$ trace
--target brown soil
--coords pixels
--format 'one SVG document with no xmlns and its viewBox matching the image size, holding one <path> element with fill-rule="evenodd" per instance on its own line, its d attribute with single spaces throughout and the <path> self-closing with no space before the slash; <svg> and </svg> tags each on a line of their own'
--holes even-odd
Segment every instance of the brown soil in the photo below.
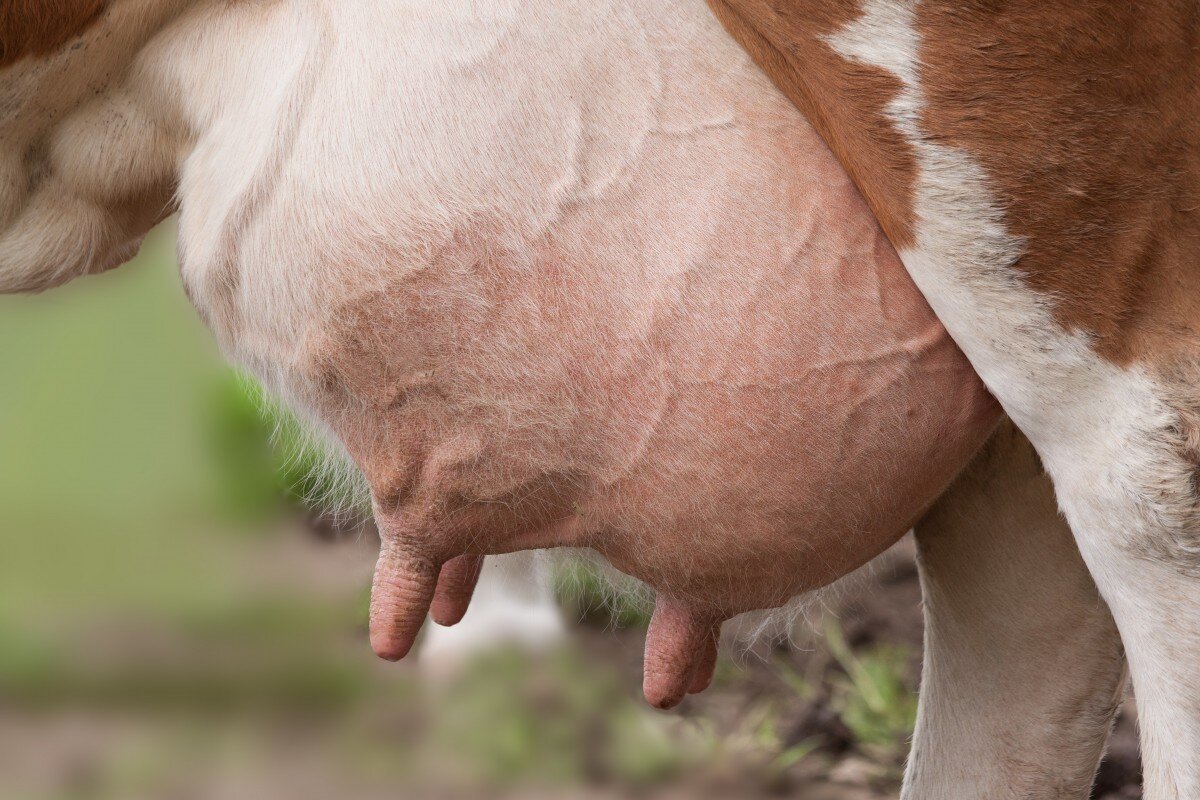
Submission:
<svg viewBox="0 0 1200 800">
<path fill-rule="evenodd" d="M 767 785 L 751 775 L 742 777 L 766 796 L 787 796 L 841 800 L 894 797 L 899 793 L 896 778 L 904 766 L 901 746 L 890 759 L 860 742 L 831 705 L 830 686 L 845 672 L 814 630 L 801 630 L 792 635 L 795 643 L 758 647 L 736 659 L 741 669 L 733 678 L 685 701 L 680 714 L 714 721 L 720 730 L 735 731 L 745 710 L 767 701 L 779 710 L 784 749 L 814 738 L 821 740 L 814 753 L 797 767 L 773 776 Z M 870 578 L 831 602 L 830 612 L 837 619 L 847 642 L 857 653 L 881 645 L 898 645 L 908 650 L 905 683 L 914 693 L 919 682 L 923 626 L 920 608 L 921 593 L 910 536 L 879 559 Z M 1121 710 L 1092 794 L 1093 800 L 1135 800 L 1142 796 L 1135 709 L 1131 698 Z M 640 675 L 640 632 L 633 630 L 617 630 L 625 656 L 624 671 L 629 681 L 636 682 Z M 587 647 L 596 649 L 598 657 L 612 657 L 612 630 L 598 631 L 606 620 L 602 616 L 583 628 Z M 778 677 L 781 663 L 819 688 L 813 697 L 802 699 Z"/>
</svg>

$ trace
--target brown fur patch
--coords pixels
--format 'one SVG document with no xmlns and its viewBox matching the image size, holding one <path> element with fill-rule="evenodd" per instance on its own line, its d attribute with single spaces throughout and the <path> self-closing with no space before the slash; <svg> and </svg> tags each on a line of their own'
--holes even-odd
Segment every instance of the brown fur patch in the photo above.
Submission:
<svg viewBox="0 0 1200 800">
<path fill-rule="evenodd" d="M 34 57 L 54 52 L 89 28 L 108 7 L 110 0 L 5 0 L 0 6 L 0 68 L 26 57 Z"/>
<path fill-rule="evenodd" d="M 941 1 L 918 6 L 923 86 L 929 104 L 921 126 L 931 138 L 969 153 L 982 163 L 1005 210 L 1010 231 L 1028 242 L 1018 266 L 1032 288 L 1053 298 L 1057 319 L 1065 328 L 1090 333 L 1101 356 L 1122 364 L 1141 359 L 1159 363 L 1169 353 L 1191 352 L 1200 344 L 1200 100 L 1200 5 L 1170 0 L 1136 3 L 953 3 Z"/>
<path fill-rule="evenodd" d="M 982 165 L 1005 212 L 1008 229 L 1026 242 L 1018 268 L 1031 287 L 1048 297 L 1063 328 L 1090 334 L 1100 355 L 1121 365 L 1139 361 L 1160 365 L 1200 347 L 1200 124 L 1200 5 L 1172 0 L 1132 4 L 1052 2 L 1041 4 L 931 0 L 918 5 L 916 26 L 921 37 L 921 85 L 927 101 L 921 127 L 930 139 L 970 154 Z M 911 242 L 912 155 L 881 112 L 897 87 L 893 77 L 836 56 L 820 39 L 860 15 L 860 3 L 849 0 L 709 0 L 718 16 L 820 131 L 859 186 L 897 248 Z"/>
</svg>

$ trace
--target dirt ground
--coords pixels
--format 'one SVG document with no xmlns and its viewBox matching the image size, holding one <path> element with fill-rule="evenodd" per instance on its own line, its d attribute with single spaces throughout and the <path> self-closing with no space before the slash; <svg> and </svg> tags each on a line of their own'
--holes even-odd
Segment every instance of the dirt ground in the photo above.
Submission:
<svg viewBox="0 0 1200 800">
<path fill-rule="evenodd" d="M 737 715 L 765 699 L 780 711 L 779 726 L 786 734 L 778 746 L 784 751 L 808 740 L 818 742 L 805 758 L 789 769 L 774 773 L 765 784 L 761 776 L 743 776 L 746 788 L 754 784 L 761 796 L 784 796 L 836 800 L 860 800 L 896 797 L 902 766 L 902 748 L 878 748 L 859 740 L 838 712 L 830 689 L 845 677 L 846 668 L 814 632 L 806 642 L 803 629 L 796 634 L 798 646 L 781 643 L 769 655 L 759 651 L 739 659 L 740 670 L 737 678 L 720 684 L 707 693 L 689 699 L 682 714 L 714 720 L 728 732 L 737 729 Z M 857 653 L 877 647 L 898 647 L 904 654 L 902 682 L 912 692 L 919 682 L 922 629 L 919 584 L 911 540 L 907 538 L 877 563 L 871 577 L 850 593 L 831 602 L 830 614 L 837 619 L 846 643 Z M 1137 745 L 1136 712 L 1131 698 L 1125 704 L 1110 740 L 1108 753 L 1099 771 L 1092 797 L 1098 800 L 1134 800 L 1141 797 L 1141 768 Z M 811 696 L 800 700 L 778 678 L 781 661 L 816 687 Z M 641 666 L 634 660 L 624 666 L 629 680 L 636 680 Z M 637 631 L 619 631 L 623 635 L 636 639 Z"/>
<path fill-rule="evenodd" d="M 422 682 L 410 665 L 386 665 L 369 657 L 363 625 L 363 594 L 376 544 L 366 538 L 320 542 L 294 533 L 285 539 L 262 541 L 237 556 L 245 580 L 274 599 L 264 607 L 244 598 L 231 606 L 228 618 L 148 627 L 124 618 L 116 628 L 94 628 L 75 643 L 65 663 L 0 666 L 0 800 L 383 800 L 387 798 L 577 798 L 581 800 L 799 797 L 808 800 L 882 800 L 896 797 L 915 706 L 922 631 L 919 588 L 910 542 L 891 551 L 853 591 L 838 596 L 793 634 L 793 643 L 765 643 L 724 653 L 713 687 L 667 715 L 652 711 L 639 698 L 644 619 L 635 608 L 614 615 L 584 595 L 565 599 L 565 612 L 573 622 L 570 651 L 540 660 L 500 654 L 440 689 Z M 1141 797 L 1132 707 L 1119 721 L 1093 797 L 1126 800 Z"/>
</svg>

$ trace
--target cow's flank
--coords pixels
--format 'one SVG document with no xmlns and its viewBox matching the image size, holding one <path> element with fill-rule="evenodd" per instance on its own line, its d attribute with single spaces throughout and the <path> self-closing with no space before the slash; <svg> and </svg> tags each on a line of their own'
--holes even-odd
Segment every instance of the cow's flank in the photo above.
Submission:
<svg viewBox="0 0 1200 800">
<path fill-rule="evenodd" d="M 969 155 L 981 167 L 1009 235 L 1022 246 L 1014 265 L 1029 287 L 1050 300 L 1054 317 L 1064 330 L 1085 334 L 1097 354 L 1117 364 L 1175 361 L 1200 341 L 1200 125 L 1200 58 L 1200 6 L 1179 2 L 1042 4 L 872 3 L 874 32 L 858 27 L 865 40 L 852 41 L 865 6 L 857 2 L 711 0 L 717 15 L 820 130 L 856 181 L 899 250 L 909 246 L 913 237 L 912 140 L 898 134 L 897 116 L 910 115 L 923 140 Z M 920 87 L 919 106 L 904 107 L 896 75 L 907 71 Z M 904 54 L 920 51 L 919 63 L 906 63 Z M 884 40 L 883 30 L 913 41 Z"/>
<path fill-rule="evenodd" d="M 786 92 L 819 123 L 832 147 L 863 187 L 914 280 L 1011 417 L 1030 438 L 1054 479 L 1058 500 L 1120 629 L 1130 658 L 1143 728 L 1147 798 L 1200 797 L 1200 770 L 1188 755 L 1200 748 L 1200 686 L 1194 678 L 1200 635 L 1192 621 L 1200 617 L 1200 495 L 1197 484 L 1200 357 L 1200 102 L 1200 4 L 1168 0 L 1139 3 L 965 3 L 946 0 L 862 0 L 834 21 L 824 0 L 712 0 L 721 16 Z M 890 75 L 899 88 L 882 106 L 854 80 L 865 69 Z M 887 186 L 874 171 L 912 188 L 878 197 Z M 886 131 L 859 121 L 883 116 Z M 898 168 L 899 158 L 916 165 L 911 171 Z"/>
<path fill-rule="evenodd" d="M 1140 552 L 1172 551 L 1179 569 L 1195 571 L 1197 512 L 1195 431 L 1200 259 L 1200 91 L 1200 59 L 1194 57 L 1200 9 L 1163 1 L 1128 9 L 1105 4 L 1046 4 L 1036 13 L 999 6 L 873 1 L 833 19 L 825 3 L 811 1 L 712 0 L 720 17 L 790 96 L 821 124 L 827 140 L 855 177 L 924 293 L 991 388 L 1045 456 L 1078 473 L 1084 464 L 1129 457 L 1126 445 L 1149 448 L 1130 483 L 1171 531 L 1170 539 L 1136 546 Z M 862 73 L 872 70 L 891 76 L 900 88 L 882 105 L 862 88 Z M 1080 453 L 1068 431 L 1083 419 L 1110 430 L 1086 437 L 1089 453 Z"/>
<path fill-rule="evenodd" d="M 917 28 L 922 32 L 922 70 L 937 78 L 926 83 L 927 110 L 921 121 L 928 136 L 967 151 L 983 164 L 1005 209 L 1011 232 L 1027 244 L 1017 267 L 1033 289 L 1055 299 L 1055 315 L 1064 328 L 1089 333 L 1098 354 L 1122 364 L 1192 351 L 1200 340 L 1200 80 L 1200 5 L 1179 2 L 1109 3 L 975 4 L 965 25 L 961 10 L 943 2 L 917 5 Z"/>
<path fill-rule="evenodd" d="M 0 6 L 0 68 L 29 56 L 38 56 L 53 52 L 81 34 L 98 19 L 111 0 L 8 0 Z"/>
<path fill-rule="evenodd" d="M 859 15 L 858 3 L 853 0 L 805 3 L 804 13 L 793 16 L 767 8 L 767 3 L 709 0 L 716 15 L 770 77 L 801 110 L 834 151 L 867 200 L 895 247 L 903 248 L 912 242 L 915 159 L 912 149 L 885 113 L 903 87 L 893 74 L 868 64 L 849 65 L 822 41 L 851 22 Z M 832 104 L 818 100 L 816 89 L 838 96 L 855 98 L 853 103 Z M 803 64 L 804 72 L 798 72 L 796 64 Z"/>
</svg>

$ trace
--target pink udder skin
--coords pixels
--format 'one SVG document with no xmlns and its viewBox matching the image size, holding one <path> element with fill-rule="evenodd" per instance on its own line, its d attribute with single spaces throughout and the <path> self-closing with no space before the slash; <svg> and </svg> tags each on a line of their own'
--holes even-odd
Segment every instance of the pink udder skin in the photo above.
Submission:
<svg viewBox="0 0 1200 800">
<path fill-rule="evenodd" d="M 394 660 L 407 653 L 432 603 L 436 618 L 453 622 L 465 609 L 481 555 L 536 547 L 587 546 L 658 591 L 658 603 L 647 641 L 645 694 L 653 706 L 668 707 L 709 682 L 720 623 L 738 612 L 774 607 L 856 569 L 902 536 L 947 485 L 993 428 L 1000 411 L 916 289 L 855 188 L 811 128 L 791 121 L 646 147 L 606 192 L 564 200 L 543 230 L 521 229 L 500 215 L 481 215 L 433 248 L 427 261 L 335 308 L 308 347 L 319 406 L 368 478 L 383 539 L 371 610 L 371 642 L 380 656 Z"/>
</svg>

